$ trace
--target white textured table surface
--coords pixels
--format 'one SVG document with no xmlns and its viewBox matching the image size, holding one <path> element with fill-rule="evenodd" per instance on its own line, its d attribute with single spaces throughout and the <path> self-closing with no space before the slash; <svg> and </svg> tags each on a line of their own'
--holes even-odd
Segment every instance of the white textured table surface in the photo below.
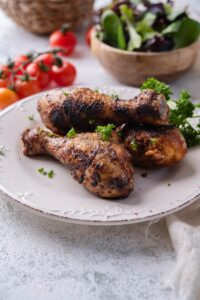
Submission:
<svg viewBox="0 0 200 300">
<path fill-rule="evenodd" d="M 37 216 L 23 210 L 1 196 L 0 209 L 0 300 L 51 300 L 78 299 L 89 300 L 99 299 L 103 300 L 140 299 L 148 299 L 173 300 L 177 298 L 170 292 L 164 289 L 162 282 L 172 269 L 175 259 L 174 254 L 164 221 L 157 224 L 152 225 L 147 236 L 145 235 L 147 224 L 111 227 L 94 227 L 73 225 L 62 223 Z M 0 37 L 0 62 L 4 62 L 7 57 L 23 53 L 32 49 L 45 49 L 49 46 L 46 38 L 38 37 L 24 31 L 0 13 L 1 32 Z M 84 46 L 80 37 L 79 45 L 75 54 L 71 59 L 77 67 L 79 75 L 75 84 L 114 85 L 120 85 L 107 74 L 91 56 L 89 50 Z M 200 57 L 191 72 L 172 84 L 174 89 L 187 88 L 191 91 L 193 96 L 197 98 L 200 92 Z"/>
</svg>

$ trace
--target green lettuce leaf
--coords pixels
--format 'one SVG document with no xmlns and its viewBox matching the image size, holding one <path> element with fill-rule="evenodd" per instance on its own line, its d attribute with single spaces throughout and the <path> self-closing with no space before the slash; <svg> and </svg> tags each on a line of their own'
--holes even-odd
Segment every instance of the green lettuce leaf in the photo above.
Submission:
<svg viewBox="0 0 200 300">
<path fill-rule="evenodd" d="M 156 35 L 159 35 L 159 33 L 152 28 L 152 26 L 156 18 L 156 15 L 149 12 L 147 13 L 146 13 L 142 20 L 137 23 L 136 28 L 137 32 L 142 36 L 143 41 L 145 41 L 152 38 Z"/>
<path fill-rule="evenodd" d="M 126 49 L 126 42 L 124 33 L 121 21 L 117 14 L 115 13 L 111 10 L 107 10 L 102 14 L 101 21 L 102 27 L 104 34 L 104 41 L 110 45 L 117 48 L 122 49 Z"/>
<path fill-rule="evenodd" d="M 134 23 L 133 11 L 126 5 L 121 5 L 120 8 L 120 10 L 122 17 L 123 22 L 125 22 L 127 29 L 129 33 L 129 39 L 128 43 L 127 48 L 128 51 L 132 51 L 136 49 L 140 48 L 140 47 L 142 43 L 142 38 L 137 32 L 135 28 Z"/>
<path fill-rule="evenodd" d="M 180 48 L 185 47 L 189 45 L 198 40 L 200 33 L 200 23 L 192 19 L 188 18 L 184 18 L 181 22 L 180 25 L 177 30 L 174 37 L 175 45 L 176 48 Z"/>
</svg>

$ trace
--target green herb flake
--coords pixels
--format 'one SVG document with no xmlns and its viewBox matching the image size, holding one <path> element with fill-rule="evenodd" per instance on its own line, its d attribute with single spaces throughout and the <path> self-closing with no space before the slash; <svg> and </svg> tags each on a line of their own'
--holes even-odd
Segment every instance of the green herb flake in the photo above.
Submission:
<svg viewBox="0 0 200 300">
<path fill-rule="evenodd" d="M 50 137 L 55 138 L 59 136 L 51 132 L 49 132 L 47 133 L 48 137 L 52 138 Z"/>
<path fill-rule="evenodd" d="M 52 170 L 47 173 L 48 177 L 49 178 L 53 178 L 55 174 L 53 170 Z"/>
<path fill-rule="evenodd" d="M 45 176 L 47 173 L 44 169 L 45 168 L 39 168 L 38 171 L 39 173 Z"/>
<path fill-rule="evenodd" d="M 126 24 L 126 28 L 129 34 L 129 40 L 127 45 L 127 49 L 128 51 L 132 51 L 141 47 L 142 43 L 142 39 L 141 35 L 137 33 L 134 23 L 134 18 L 133 11 L 132 9 L 127 6 L 129 5 L 122 4 L 121 6 L 120 4 L 120 9 L 121 17 L 122 21 Z"/>
<path fill-rule="evenodd" d="M 63 92 L 63 93 L 66 97 L 70 94 L 68 92 Z"/>
<path fill-rule="evenodd" d="M 103 141 L 108 141 L 111 137 L 113 129 L 115 129 L 116 126 L 113 124 L 109 124 L 106 126 L 97 126 L 95 130 L 97 133 L 98 131 L 99 135 L 100 133 Z"/>
<path fill-rule="evenodd" d="M 158 140 L 159 139 L 154 137 L 150 139 L 150 141 L 153 147 L 154 146 L 157 144 Z"/>
<path fill-rule="evenodd" d="M 67 136 L 69 138 L 74 138 L 76 136 L 76 132 L 74 128 L 73 127 L 68 131 Z"/>
<path fill-rule="evenodd" d="M 50 172 L 47 171 L 43 168 L 39 168 L 38 171 L 41 175 L 46 176 L 48 176 L 48 178 L 53 178 L 55 174 L 53 170 L 48 171 Z"/>
<path fill-rule="evenodd" d="M 163 94 L 165 96 L 166 100 L 169 100 L 172 94 L 172 92 L 170 86 L 165 84 L 166 83 L 161 82 L 158 80 L 152 77 L 150 77 L 142 84 L 141 89 L 142 90 L 149 89 L 153 90 L 157 93 L 159 94 Z"/>
<path fill-rule="evenodd" d="M 133 151 L 137 151 L 138 146 L 135 140 L 136 139 L 133 139 L 130 144 L 132 152 Z"/>
<path fill-rule="evenodd" d="M 112 46 L 116 48 L 123 49 L 123 50 L 126 49 L 126 40 L 122 23 L 120 17 L 113 11 L 109 9 L 104 11 L 101 17 L 101 25 L 104 33 L 103 38 L 105 42 Z"/>
<path fill-rule="evenodd" d="M 28 120 L 33 121 L 35 121 L 34 116 L 33 114 L 28 116 Z"/>
</svg>

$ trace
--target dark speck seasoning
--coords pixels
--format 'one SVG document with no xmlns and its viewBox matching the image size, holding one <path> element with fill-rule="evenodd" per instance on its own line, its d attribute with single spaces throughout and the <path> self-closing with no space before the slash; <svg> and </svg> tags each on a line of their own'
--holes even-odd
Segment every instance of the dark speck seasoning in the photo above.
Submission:
<svg viewBox="0 0 200 300">
<path fill-rule="evenodd" d="M 145 178 L 148 176 L 148 173 L 141 173 L 141 175 L 144 179 Z"/>
</svg>

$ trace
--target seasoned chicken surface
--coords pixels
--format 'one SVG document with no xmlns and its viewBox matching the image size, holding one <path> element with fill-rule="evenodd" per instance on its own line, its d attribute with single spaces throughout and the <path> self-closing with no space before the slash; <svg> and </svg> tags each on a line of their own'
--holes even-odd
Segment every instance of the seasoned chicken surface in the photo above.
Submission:
<svg viewBox="0 0 200 300">
<path fill-rule="evenodd" d="M 87 133 L 77 134 L 74 138 L 60 137 L 40 128 L 30 130 L 26 130 L 22 135 L 23 148 L 24 154 L 28 156 L 42 155 L 48 155 L 52 156 L 68 167 L 70 169 L 73 176 L 78 182 L 83 184 L 88 190 L 101 197 L 106 198 L 120 198 L 128 196 L 133 189 L 133 169 L 131 161 L 131 156 L 122 144 L 102 141 L 98 133 Z"/>
<path fill-rule="evenodd" d="M 142 167 L 152 168 L 157 167 L 166 167 L 174 164 L 178 162 L 183 159 L 187 151 L 187 146 L 185 140 L 180 131 L 176 128 L 172 126 L 149 127 L 139 126 L 135 126 L 131 128 L 125 128 L 123 134 L 123 140 L 126 147 L 132 155 L 134 165 Z"/>
<path fill-rule="evenodd" d="M 92 90 L 87 88 L 77 88 L 69 92 L 65 92 L 65 89 L 57 89 L 49 92 L 38 101 L 38 110 L 45 125 L 55 133 L 64 134 L 72 127 L 80 131 L 90 131 L 94 129 L 96 125 L 106 125 L 109 123 L 113 123 L 116 125 L 120 125 L 124 123 L 135 124 L 147 124 L 160 125 L 168 123 L 169 108 L 164 96 L 152 90 L 145 90 L 136 97 L 129 100 L 122 100 Z"/>
</svg>

